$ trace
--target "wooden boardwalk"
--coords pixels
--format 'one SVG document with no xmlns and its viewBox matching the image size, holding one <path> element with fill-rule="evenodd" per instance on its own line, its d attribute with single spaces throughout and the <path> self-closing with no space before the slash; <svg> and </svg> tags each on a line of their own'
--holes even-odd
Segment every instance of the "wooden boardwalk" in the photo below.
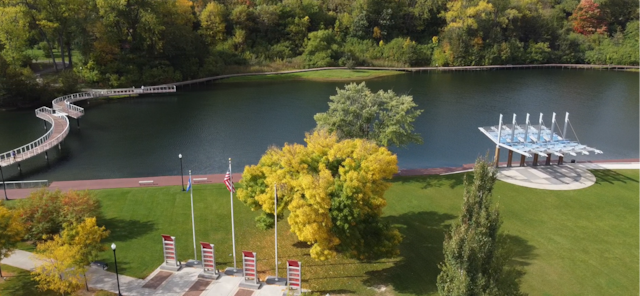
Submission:
<svg viewBox="0 0 640 296">
<path fill-rule="evenodd" d="M 119 89 L 91 90 L 84 92 L 67 95 L 54 99 L 52 103 L 53 109 L 46 107 L 42 107 L 35 110 L 37 117 L 44 120 L 50 124 L 51 128 L 41 137 L 30 143 L 0 154 L 0 167 L 4 167 L 15 164 L 20 165 L 20 162 L 44 153 L 46 158 L 48 157 L 47 150 L 59 146 L 68 134 L 70 126 L 68 117 L 79 119 L 84 113 L 84 108 L 72 104 L 75 102 L 92 98 L 119 96 L 135 96 L 143 94 L 168 93 L 176 91 L 176 87 L 172 85 L 160 85 L 148 87 Z M 46 131 L 46 122 L 44 127 Z"/>
</svg>

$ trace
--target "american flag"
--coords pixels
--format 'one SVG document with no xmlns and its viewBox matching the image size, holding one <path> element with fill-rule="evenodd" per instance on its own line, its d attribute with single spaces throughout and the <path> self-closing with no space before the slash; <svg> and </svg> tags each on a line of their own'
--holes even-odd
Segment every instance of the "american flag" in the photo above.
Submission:
<svg viewBox="0 0 640 296">
<path fill-rule="evenodd" d="M 231 179 L 231 176 L 229 171 L 228 170 L 224 178 L 224 183 L 229 191 L 231 192 L 235 192 L 235 189 L 233 183 Z"/>
</svg>

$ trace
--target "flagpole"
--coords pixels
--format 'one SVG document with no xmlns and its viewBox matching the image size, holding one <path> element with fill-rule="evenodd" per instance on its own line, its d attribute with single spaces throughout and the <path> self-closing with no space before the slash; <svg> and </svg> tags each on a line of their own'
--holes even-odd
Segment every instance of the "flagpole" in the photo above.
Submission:
<svg viewBox="0 0 640 296">
<path fill-rule="evenodd" d="M 194 260 L 197 261 L 196 243 L 195 232 L 194 212 L 193 199 L 193 185 L 191 182 L 192 178 L 191 177 L 191 170 L 189 170 L 189 187 L 191 195 L 191 207 L 192 225 L 193 235 L 194 255 Z"/>
<path fill-rule="evenodd" d="M 278 253 L 277 232 L 277 198 L 278 200 L 277 191 L 277 186 L 278 185 L 274 184 L 274 194 L 275 192 L 274 204 L 275 208 L 274 209 L 274 216 L 275 236 L 275 275 L 277 281 L 278 275 Z"/>
<path fill-rule="evenodd" d="M 234 269 L 234 273 L 237 269 L 236 257 L 235 236 L 234 215 L 233 198 L 233 190 L 230 190 L 231 217 L 232 227 L 232 235 L 233 253 Z M 232 176 L 231 163 L 231 158 L 229 158 L 229 172 L 231 180 L 231 184 L 233 184 Z"/>
</svg>

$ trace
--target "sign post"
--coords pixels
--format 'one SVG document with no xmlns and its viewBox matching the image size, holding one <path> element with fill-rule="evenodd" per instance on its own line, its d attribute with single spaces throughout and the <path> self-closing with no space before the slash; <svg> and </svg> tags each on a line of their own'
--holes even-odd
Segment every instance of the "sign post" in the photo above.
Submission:
<svg viewBox="0 0 640 296">
<path fill-rule="evenodd" d="M 243 276 L 244 280 L 240 283 L 240 287 L 252 289 L 259 289 L 262 283 L 259 281 L 257 267 L 257 258 L 255 252 L 246 251 L 242 251 L 243 257 Z"/>
<path fill-rule="evenodd" d="M 297 295 L 301 294 L 301 261 L 289 260 L 287 262 L 287 284 L 288 290 L 295 290 L 294 294 Z"/>
<path fill-rule="evenodd" d="M 160 268 L 165 270 L 178 271 L 182 268 L 182 264 L 177 258 L 177 254 L 175 242 L 175 237 L 167 235 L 162 235 L 162 239 L 164 259 L 164 264 Z"/>
<path fill-rule="evenodd" d="M 197 277 L 202 278 L 217 280 L 221 275 L 216 266 L 215 259 L 214 245 L 205 242 L 201 242 L 201 256 L 203 264 L 203 272 Z"/>
</svg>

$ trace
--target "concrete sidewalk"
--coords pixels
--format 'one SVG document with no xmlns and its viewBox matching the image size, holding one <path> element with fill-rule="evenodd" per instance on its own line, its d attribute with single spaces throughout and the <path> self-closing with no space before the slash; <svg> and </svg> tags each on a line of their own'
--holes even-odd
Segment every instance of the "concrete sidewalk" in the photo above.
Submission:
<svg viewBox="0 0 640 296">
<path fill-rule="evenodd" d="M 132 296 L 181 296 L 188 292 L 193 285 L 198 281 L 198 275 L 202 272 L 202 268 L 189 267 L 185 267 L 181 270 L 174 273 L 155 289 L 143 288 L 143 286 L 157 274 L 161 270 L 158 268 L 143 280 L 123 275 L 119 275 L 120 290 L 123 295 Z M 240 290 L 239 285 L 243 279 L 241 277 L 227 276 L 223 274 L 220 279 L 212 281 L 208 284 L 204 290 L 193 291 L 188 295 L 213 296 L 233 296 Z M 115 273 L 109 272 L 97 267 L 90 267 L 87 272 L 88 283 L 91 288 L 108 291 L 115 293 L 118 292 L 117 282 Z M 33 253 L 20 250 L 16 250 L 11 256 L 2 260 L 0 263 L 31 271 L 43 263 L 36 258 Z M 285 291 L 285 287 L 279 286 L 264 285 L 258 290 L 253 291 L 251 296 L 282 296 Z"/>
</svg>

